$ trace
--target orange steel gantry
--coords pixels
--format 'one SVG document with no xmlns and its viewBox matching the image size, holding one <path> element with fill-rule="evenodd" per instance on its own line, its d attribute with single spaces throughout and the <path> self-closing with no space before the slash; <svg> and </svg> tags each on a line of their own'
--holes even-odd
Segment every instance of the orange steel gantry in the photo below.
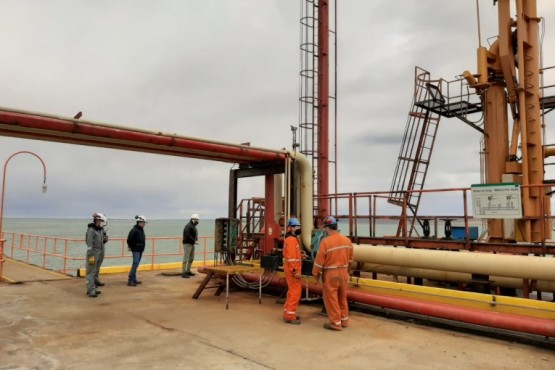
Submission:
<svg viewBox="0 0 555 370">
<path fill-rule="evenodd" d="M 498 0 L 499 37 L 488 50 L 482 45 L 477 50 L 478 73 L 472 76 L 468 71 L 464 74 L 470 84 L 481 96 L 484 115 L 484 143 L 486 183 L 490 184 L 510 182 L 522 184 L 522 196 L 523 218 L 515 221 L 513 226 L 498 219 L 488 219 L 488 232 L 490 241 L 508 241 L 543 242 L 551 236 L 550 208 L 548 195 L 539 187 L 526 186 L 544 183 L 544 170 L 543 129 L 540 100 L 542 93 L 540 89 L 540 49 L 538 32 L 540 20 L 537 14 L 536 0 L 515 0 L 516 18 L 511 18 L 511 0 Z M 522 160 L 519 160 L 517 152 L 520 146 Z M 512 120 L 512 128 L 508 127 Z"/>
</svg>

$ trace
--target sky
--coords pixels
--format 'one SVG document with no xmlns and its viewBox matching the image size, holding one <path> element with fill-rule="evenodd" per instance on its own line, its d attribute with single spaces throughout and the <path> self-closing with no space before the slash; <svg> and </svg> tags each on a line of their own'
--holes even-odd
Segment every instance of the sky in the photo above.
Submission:
<svg viewBox="0 0 555 370">
<path fill-rule="evenodd" d="M 163 0 L 92 0 L 1 0 L 0 5 L 0 106 L 65 116 L 83 112 L 82 119 L 233 143 L 249 142 L 254 146 L 276 149 L 292 147 L 291 126 L 299 123 L 300 0 Z M 338 2 L 337 22 L 338 192 L 389 191 L 410 107 L 416 65 L 430 72 L 432 77 L 452 80 L 466 70 L 476 73 L 476 47 L 488 44 L 497 33 L 497 9 L 490 0 L 479 0 L 481 39 L 478 35 L 476 0 L 347 0 Z M 193 212 L 207 219 L 227 216 L 228 176 L 233 164 L 75 145 L 0 137 L 0 164 L 16 151 L 29 150 L 40 156 L 46 164 L 48 192 L 42 195 L 43 166 L 32 155 L 17 155 L 7 165 L 4 217 L 88 218 L 95 212 L 103 212 L 110 218 L 132 219 L 138 213 L 154 219 L 188 219 Z M 479 133 L 457 119 L 441 120 L 425 188 L 467 187 L 479 182 Z M 544 65 L 555 65 L 551 22 L 555 19 L 555 1 L 538 0 L 538 14 L 545 18 Z M 262 179 L 240 180 L 240 198 L 264 195 Z M 546 116 L 547 140 L 555 141 L 549 131 L 551 116 Z"/>
</svg>

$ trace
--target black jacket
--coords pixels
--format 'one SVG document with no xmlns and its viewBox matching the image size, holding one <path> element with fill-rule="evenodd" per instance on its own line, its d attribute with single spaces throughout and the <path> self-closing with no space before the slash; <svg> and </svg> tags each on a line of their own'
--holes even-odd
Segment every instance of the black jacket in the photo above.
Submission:
<svg viewBox="0 0 555 370">
<path fill-rule="evenodd" d="M 128 235 L 127 242 L 129 248 L 134 252 L 143 252 L 145 248 L 146 237 L 143 228 L 137 225 L 135 225 L 130 231 Z"/>
<path fill-rule="evenodd" d="M 197 230 L 196 226 L 194 225 L 192 221 L 191 221 L 185 225 L 183 232 L 183 244 L 189 244 L 194 245 L 198 239 Z"/>
</svg>

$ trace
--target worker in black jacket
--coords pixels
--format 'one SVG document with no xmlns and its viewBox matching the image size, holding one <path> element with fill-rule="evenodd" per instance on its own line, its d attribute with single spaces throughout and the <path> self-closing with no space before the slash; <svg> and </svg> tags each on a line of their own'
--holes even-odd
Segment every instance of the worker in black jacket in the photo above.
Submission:
<svg viewBox="0 0 555 370">
<path fill-rule="evenodd" d="M 195 245 L 198 240 L 198 232 L 196 226 L 199 222 L 199 214 L 192 214 L 189 223 L 186 224 L 183 231 L 183 245 L 184 253 L 182 269 L 182 278 L 187 278 L 196 275 L 190 271 L 191 266 L 194 259 Z"/>
<path fill-rule="evenodd" d="M 141 258 L 145 248 L 146 239 L 144 229 L 144 227 L 147 222 L 146 218 L 141 215 L 135 216 L 136 224 L 129 232 L 127 240 L 128 248 L 132 253 L 132 265 L 129 273 L 128 280 L 128 286 L 136 286 L 141 283 L 141 281 L 137 281 L 136 272 L 141 260 Z"/>
</svg>

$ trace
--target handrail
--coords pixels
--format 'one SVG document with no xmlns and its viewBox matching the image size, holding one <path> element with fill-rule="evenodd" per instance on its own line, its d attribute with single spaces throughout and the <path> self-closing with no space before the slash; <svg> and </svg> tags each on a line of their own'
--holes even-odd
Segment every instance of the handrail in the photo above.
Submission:
<svg viewBox="0 0 555 370">
<path fill-rule="evenodd" d="M 85 266 L 86 243 L 84 239 L 56 237 L 14 232 L 4 232 L 4 253 L 7 257 L 61 273 L 71 275 L 77 270 Z M 182 236 L 178 237 L 146 237 L 146 246 L 141 265 L 150 265 L 152 269 L 156 264 L 182 262 L 183 251 L 182 242 Z M 110 266 L 122 266 L 131 265 L 131 254 L 127 249 L 126 238 L 112 237 L 105 247 L 105 253 L 103 267 Z M 199 244 L 195 250 L 195 263 L 199 263 L 203 266 L 213 263 L 213 249 L 214 237 L 208 236 L 199 236 Z"/>
<path fill-rule="evenodd" d="M 360 238 L 392 237 L 403 238 L 406 242 L 408 238 L 421 238 L 414 222 L 416 218 L 419 222 L 424 220 L 433 221 L 435 238 L 441 238 L 439 227 L 448 220 L 454 220 L 465 228 L 465 236 L 463 240 L 468 248 L 470 246 L 469 227 L 476 226 L 483 231 L 486 230 L 485 219 L 477 219 L 472 216 L 472 199 L 469 193 L 472 189 L 468 187 L 460 188 L 428 189 L 398 192 L 403 200 L 401 208 L 388 202 L 391 195 L 391 191 L 328 194 L 316 198 L 321 199 L 326 199 L 331 214 L 340 220 L 339 228 L 355 242 Z M 408 206 L 406 201 L 413 192 L 419 192 L 428 202 L 423 202 L 420 211 L 420 215 L 412 216 L 406 211 Z M 456 204 L 454 210 L 446 212 L 442 209 L 442 214 L 431 215 L 430 204 Z M 541 193 L 548 194 L 554 184 L 532 184 L 528 185 L 521 185 L 521 188 L 531 188 L 544 189 Z M 545 204 L 542 197 L 541 208 L 537 217 L 542 222 L 547 222 L 549 204 Z M 392 221 L 388 227 L 383 227 L 388 220 Z M 543 239 L 550 239 L 547 235 L 543 235 Z M 381 226 L 381 234 L 376 229 Z M 377 221 L 382 221 L 380 226 Z M 396 226 L 396 231 L 392 228 Z"/>
</svg>

